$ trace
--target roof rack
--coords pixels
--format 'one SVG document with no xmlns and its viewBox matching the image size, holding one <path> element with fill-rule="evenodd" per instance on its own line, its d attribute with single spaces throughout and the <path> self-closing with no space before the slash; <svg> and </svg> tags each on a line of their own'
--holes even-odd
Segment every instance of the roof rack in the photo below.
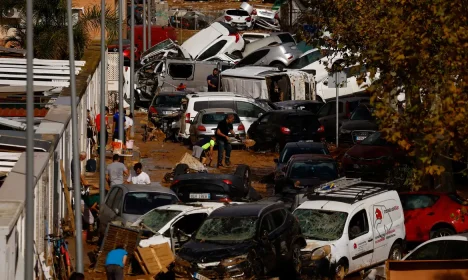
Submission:
<svg viewBox="0 0 468 280">
<path fill-rule="evenodd" d="M 328 200 L 348 203 L 352 204 L 356 202 L 376 195 L 382 193 L 391 189 L 389 184 L 379 182 L 363 181 L 359 178 L 350 178 L 344 177 L 336 180 L 325 183 L 312 190 L 306 194 L 308 200 Z"/>
</svg>

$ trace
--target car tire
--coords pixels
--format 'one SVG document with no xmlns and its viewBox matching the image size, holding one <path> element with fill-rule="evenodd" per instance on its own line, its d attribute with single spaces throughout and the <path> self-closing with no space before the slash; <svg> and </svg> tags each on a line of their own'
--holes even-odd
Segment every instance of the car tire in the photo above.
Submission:
<svg viewBox="0 0 468 280">
<path fill-rule="evenodd" d="M 392 245 L 392 246 L 389 253 L 388 259 L 391 260 L 401 260 L 403 257 L 403 248 L 401 244 L 396 242 Z"/>
<path fill-rule="evenodd" d="M 243 179 L 242 180 L 244 190 L 244 194 L 248 194 L 251 182 L 250 177 L 251 179 L 251 171 L 249 166 L 245 165 L 239 165 L 236 169 L 234 175 Z"/>
<path fill-rule="evenodd" d="M 443 227 L 431 231 L 430 234 L 430 238 L 432 239 L 434 238 L 447 236 L 454 235 L 456 232 L 452 229 L 448 227 Z"/>
<path fill-rule="evenodd" d="M 174 177 L 188 173 L 189 168 L 187 164 L 179 164 L 175 167 L 174 172 Z"/>
<path fill-rule="evenodd" d="M 344 260 L 340 260 L 337 264 L 335 268 L 334 275 L 332 279 L 337 280 L 343 280 L 348 272 L 348 266 Z"/>
<path fill-rule="evenodd" d="M 263 198 L 262 197 L 259 193 L 258 195 L 258 193 L 253 187 L 250 187 L 246 196 L 246 199 L 250 201 L 257 201 Z"/>
</svg>

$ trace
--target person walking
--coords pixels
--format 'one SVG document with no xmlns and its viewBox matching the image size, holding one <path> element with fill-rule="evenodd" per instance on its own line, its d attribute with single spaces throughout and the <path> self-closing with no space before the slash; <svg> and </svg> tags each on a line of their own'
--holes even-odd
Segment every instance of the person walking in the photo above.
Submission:
<svg viewBox="0 0 468 280">
<path fill-rule="evenodd" d="M 109 135 L 108 134 L 108 127 L 109 129 L 108 119 L 109 109 L 106 105 L 105 110 L 105 126 L 107 126 L 103 129 L 105 129 L 105 141 L 103 144 L 104 149 L 107 146 L 108 142 Z M 101 113 L 99 113 L 96 117 L 95 122 L 96 125 L 96 129 L 98 133 L 98 142 L 99 146 L 101 145 L 100 134 L 101 124 L 100 119 L 101 121 Z"/>
<path fill-rule="evenodd" d="M 128 254 L 123 245 L 118 245 L 112 250 L 107 254 L 105 266 L 106 270 L 107 280 L 124 280 L 124 269 L 127 259 Z"/>
<path fill-rule="evenodd" d="M 95 134 L 95 125 L 93 117 L 91 116 L 91 112 L 88 108 L 87 113 L 87 138 L 89 139 L 90 143 L 90 153 L 92 156 L 96 142 L 94 138 Z"/>
<path fill-rule="evenodd" d="M 134 124 L 133 118 L 133 114 L 131 113 L 127 116 L 125 116 L 125 129 L 126 139 L 130 139 L 131 129 Z"/>
<path fill-rule="evenodd" d="M 81 151 L 79 155 L 78 170 L 80 178 L 80 182 L 82 189 L 83 187 L 86 189 L 90 187 L 97 189 L 97 188 L 94 184 L 90 184 L 86 179 L 84 175 L 81 171 L 81 162 L 85 160 L 87 158 L 87 154 L 85 151 Z M 70 167 L 71 175 L 71 180 L 72 184 L 71 189 L 73 188 L 74 175 L 74 171 L 73 167 L 74 163 L 74 158 L 72 158 Z"/>
<path fill-rule="evenodd" d="M 123 137 L 125 139 L 119 139 L 119 104 L 116 103 L 114 111 L 115 112 L 113 118 L 113 137 L 114 141 L 118 139 L 121 140 L 122 140 L 123 145 L 125 144 L 126 136 L 124 130 Z M 126 128 L 125 127 L 126 119 L 124 116 L 123 121 L 123 125 L 124 127 L 122 129 Z"/>
<path fill-rule="evenodd" d="M 111 187 L 114 185 L 123 184 L 124 182 L 124 176 L 128 176 L 129 174 L 128 170 L 124 164 L 120 162 L 120 157 L 118 154 L 114 154 L 113 157 L 113 161 L 111 164 L 107 165 L 106 172 L 106 179 Z"/>
<path fill-rule="evenodd" d="M 206 162 L 208 157 L 210 160 L 210 165 L 212 160 L 214 145 L 215 145 L 216 137 L 217 136 L 213 135 L 209 138 L 204 138 L 200 140 L 194 144 L 193 149 L 192 156 L 200 160 L 203 165 L 206 166 Z"/>
<path fill-rule="evenodd" d="M 207 78 L 208 92 L 216 92 L 220 91 L 219 86 L 220 83 L 219 78 L 219 71 L 216 67 L 213 71 L 212 75 L 209 75 Z"/>
<path fill-rule="evenodd" d="M 151 183 L 150 178 L 148 174 L 142 171 L 142 164 L 139 162 L 134 165 L 134 170 L 135 174 L 133 177 L 131 174 L 127 180 L 127 183 L 138 184 L 149 184 Z"/>
<path fill-rule="evenodd" d="M 222 163 L 224 150 L 225 150 L 225 162 L 226 166 L 230 166 L 230 155 L 232 148 L 228 134 L 231 133 L 235 137 L 237 137 L 233 129 L 233 123 L 235 119 L 234 114 L 228 114 L 225 119 L 219 122 L 216 131 L 216 135 L 218 147 L 218 158 L 217 167 L 223 167 Z"/>
</svg>

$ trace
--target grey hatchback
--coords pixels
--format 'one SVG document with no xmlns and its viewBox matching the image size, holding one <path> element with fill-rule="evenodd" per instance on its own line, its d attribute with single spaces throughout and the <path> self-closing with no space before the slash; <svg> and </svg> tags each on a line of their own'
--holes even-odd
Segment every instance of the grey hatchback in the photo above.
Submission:
<svg viewBox="0 0 468 280">
<path fill-rule="evenodd" d="M 238 68 L 250 65 L 257 66 L 287 67 L 292 62 L 303 54 L 303 52 L 297 48 L 296 43 L 289 43 L 279 44 L 275 43 L 270 45 L 266 47 L 261 48 L 252 52 L 246 56 L 236 64 L 233 68 Z"/>
<path fill-rule="evenodd" d="M 104 205 L 100 208 L 99 223 L 99 233 L 104 235 L 108 222 L 117 221 L 121 222 L 125 225 L 135 222 L 140 216 L 157 207 L 177 203 L 179 200 L 174 192 L 158 183 L 152 183 L 148 185 L 126 184 L 113 186 L 106 197 Z"/>
<path fill-rule="evenodd" d="M 217 126 L 219 122 L 225 119 L 228 114 L 233 114 L 235 118 L 233 125 L 233 129 L 235 133 L 239 136 L 241 140 L 245 139 L 246 132 L 244 126 L 240 120 L 238 115 L 233 109 L 227 108 L 212 108 L 200 110 L 191 123 L 189 129 L 190 135 L 190 139 L 192 144 L 196 143 L 198 140 L 209 137 L 215 135 Z M 239 144 L 243 143 L 231 136 L 231 144 L 234 145 Z"/>
</svg>

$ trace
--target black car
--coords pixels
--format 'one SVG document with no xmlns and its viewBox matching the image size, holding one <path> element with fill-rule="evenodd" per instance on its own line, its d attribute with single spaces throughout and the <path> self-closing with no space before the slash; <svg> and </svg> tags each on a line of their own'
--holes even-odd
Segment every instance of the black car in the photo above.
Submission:
<svg viewBox="0 0 468 280">
<path fill-rule="evenodd" d="M 181 111 L 182 110 L 181 105 L 182 107 L 182 99 L 186 97 L 187 93 L 181 92 L 162 92 L 154 96 L 149 107 L 148 114 L 148 118 L 150 119 L 153 117 L 159 117 L 172 115 Z"/>
<path fill-rule="evenodd" d="M 375 118 L 373 114 L 373 108 L 368 104 L 360 104 L 353 112 L 349 120 L 344 121 L 340 129 L 339 136 L 339 143 L 348 143 L 352 144 L 360 142 L 378 130 L 378 126 Z"/>
<path fill-rule="evenodd" d="M 324 132 L 324 128 L 320 123 L 316 115 L 310 112 L 301 110 L 274 110 L 266 113 L 251 125 L 248 131 L 249 138 L 256 141 L 255 149 L 268 148 L 275 152 L 279 153 L 288 142 L 294 142 L 304 140 L 320 141 Z"/>
<path fill-rule="evenodd" d="M 290 142 L 285 145 L 277 159 L 274 159 L 275 164 L 276 162 L 275 175 L 281 172 L 284 166 L 289 160 L 293 155 L 300 154 L 322 154 L 326 155 L 330 154 L 326 144 L 322 142 L 309 142 L 306 141 L 302 142 Z"/>
<path fill-rule="evenodd" d="M 289 279 L 294 279 L 293 274 L 300 274 L 301 266 L 300 256 L 302 248 L 306 247 L 306 242 L 302 235 L 297 221 L 292 214 L 285 210 L 282 203 L 250 203 L 246 204 L 228 206 L 217 209 L 207 218 L 193 236 L 191 240 L 182 246 L 175 261 L 175 268 L 176 278 L 191 279 L 261 279 L 265 276 L 284 271 L 288 271 Z"/>
<path fill-rule="evenodd" d="M 285 101 L 277 102 L 274 103 L 278 109 L 283 110 L 291 109 L 304 110 L 314 113 L 317 113 L 319 110 L 324 104 L 320 97 L 317 98 L 321 100 L 289 100 Z"/>
<path fill-rule="evenodd" d="M 177 194 L 182 202 L 207 201 L 253 201 L 261 198 L 251 186 L 251 171 L 248 165 L 239 165 L 234 174 L 193 173 L 188 173 L 188 166 L 185 164 L 178 164 L 175 169 L 175 174 L 171 189 Z"/>
</svg>

